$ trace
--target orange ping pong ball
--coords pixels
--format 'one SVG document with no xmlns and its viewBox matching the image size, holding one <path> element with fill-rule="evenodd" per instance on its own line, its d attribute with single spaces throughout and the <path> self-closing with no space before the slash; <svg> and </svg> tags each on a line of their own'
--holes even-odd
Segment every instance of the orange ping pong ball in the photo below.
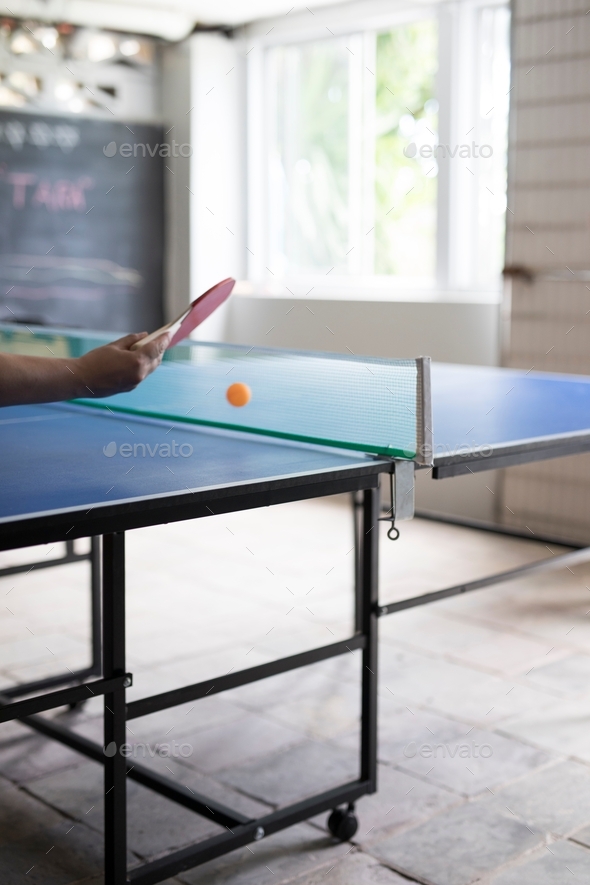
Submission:
<svg viewBox="0 0 590 885">
<path fill-rule="evenodd" d="M 248 404 L 251 398 L 251 390 L 245 383 L 237 382 L 232 384 L 227 388 L 226 397 L 230 404 L 235 407 L 242 407 Z"/>
</svg>

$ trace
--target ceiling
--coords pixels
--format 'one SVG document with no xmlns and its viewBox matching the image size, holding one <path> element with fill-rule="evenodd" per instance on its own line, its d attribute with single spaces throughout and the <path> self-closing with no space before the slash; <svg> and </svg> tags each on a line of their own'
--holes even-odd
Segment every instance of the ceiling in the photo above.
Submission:
<svg viewBox="0 0 590 885">
<path fill-rule="evenodd" d="M 73 24 L 132 32 L 151 34 L 170 40 L 180 40 L 189 34 L 197 24 L 235 26 L 271 16 L 288 14 L 291 9 L 298 11 L 332 5 L 343 0 L 305 0 L 305 5 L 294 0 L 12 0 L 9 6 L 0 1 L 0 13 L 7 16 L 54 22 L 69 22 Z"/>
</svg>

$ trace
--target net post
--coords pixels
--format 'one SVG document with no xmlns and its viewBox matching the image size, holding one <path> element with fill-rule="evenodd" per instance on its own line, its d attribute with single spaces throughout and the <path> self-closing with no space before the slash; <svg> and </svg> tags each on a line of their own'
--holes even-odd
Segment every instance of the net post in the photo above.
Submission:
<svg viewBox="0 0 590 885">
<path fill-rule="evenodd" d="M 430 357 L 418 357 L 416 361 L 417 373 L 416 419 L 416 433 L 417 447 L 415 462 L 423 466 L 433 466 L 433 446 L 431 380 L 431 362 Z"/>
</svg>

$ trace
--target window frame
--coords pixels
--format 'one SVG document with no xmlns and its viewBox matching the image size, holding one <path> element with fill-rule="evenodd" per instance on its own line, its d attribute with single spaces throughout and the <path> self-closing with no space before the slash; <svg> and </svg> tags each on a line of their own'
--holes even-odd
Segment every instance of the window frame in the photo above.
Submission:
<svg viewBox="0 0 590 885">
<path fill-rule="evenodd" d="M 269 297 L 371 300 L 469 300 L 499 302 L 501 295 L 501 279 L 494 285 L 483 286 L 473 280 L 473 256 L 476 250 L 477 199 L 467 192 L 467 185 L 459 164 L 441 163 L 438 172 L 436 253 L 436 275 L 429 287 L 410 278 L 370 273 L 347 275 L 312 273 L 276 278 L 269 266 L 268 231 L 268 152 L 270 129 L 267 113 L 270 87 L 265 71 L 267 50 L 274 47 L 324 39 L 328 36 L 353 38 L 366 54 L 368 44 L 376 45 L 376 33 L 407 23 L 430 18 L 437 18 L 439 33 L 439 66 L 436 83 L 439 106 L 439 144 L 462 144 L 475 107 L 478 70 L 477 45 L 479 13 L 483 8 L 510 8 L 509 0 L 457 0 L 447 3 L 433 3 L 417 6 L 405 0 L 392 7 L 390 0 L 361 0 L 345 7 L 331 6 L 313 15 L 294 14 L 290 21 L 283 17 L 253 24 L 245 28 L 247 93 L 246 129 L 247 195 L 247 290 Z M 364 198 L 357 228 L 366 230 L 374 224 L 370 199 Z M 375 82 L 365 70 L 360 85 L 364 92 Z M 362 264 L 366 266 L 373 247 L 369 241 L 364 244 Z M 456 212 L 456 206 L 462 200 L 471 204 L 469 212 Z M 372 163 L 365 163 L 363 171 L 366 179 Z M 364 119 L 362 140 L 366 141 L 367 123 Z"/>
</svg>

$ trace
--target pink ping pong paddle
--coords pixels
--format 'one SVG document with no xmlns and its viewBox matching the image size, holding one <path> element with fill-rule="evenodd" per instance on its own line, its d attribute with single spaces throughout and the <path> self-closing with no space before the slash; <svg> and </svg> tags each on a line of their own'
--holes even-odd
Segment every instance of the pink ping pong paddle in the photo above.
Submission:
<svg viewBox="0 0 590 885">
<path fill-rule="evenodd" d="M 230 296 L 236 281 L 232 278 L 228 278 L 215 285 L 190 304 L 189 306 L 179 317 L 132 345 L 131 350 L 135 350 L 141 348 L 167 331 L 173 333 L 168 347 L 172 347 L 184 339 L 219 307 Z"/>
</svg>

